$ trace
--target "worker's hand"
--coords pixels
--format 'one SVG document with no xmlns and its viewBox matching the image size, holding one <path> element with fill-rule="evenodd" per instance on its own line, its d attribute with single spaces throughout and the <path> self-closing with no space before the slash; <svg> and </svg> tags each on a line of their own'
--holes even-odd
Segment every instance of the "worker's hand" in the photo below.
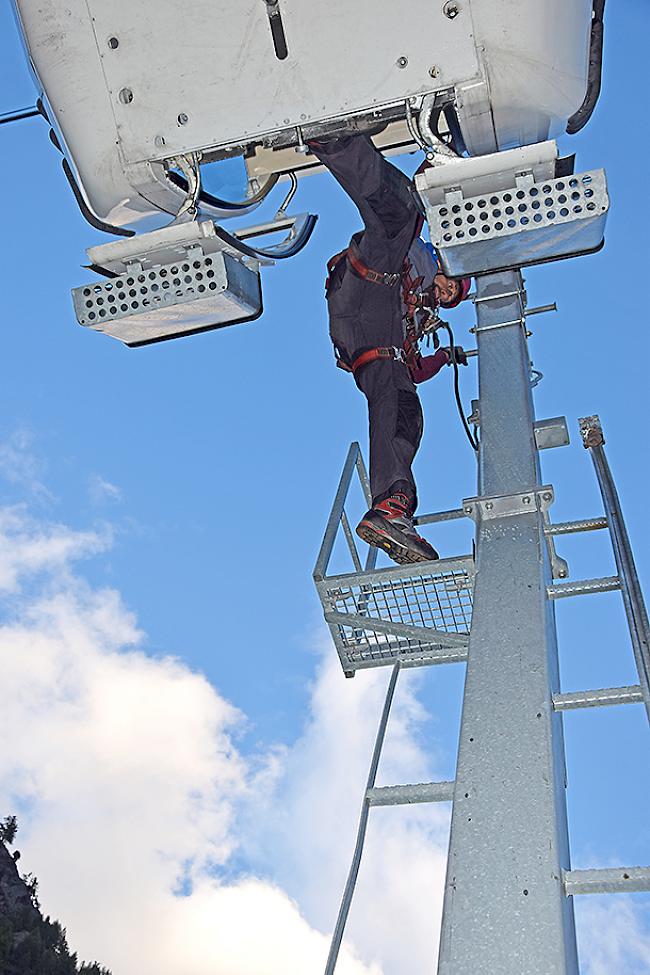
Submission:
<svg viewBox="0 0 650 975">
<path fill-rule="evenodd" d="M 464 350 L 461 346 L 455 346 L 453 349 L 453 356 L 452 351 L 448 346 L 444 350 L 448 359 L 448 364 L 451 364 L 454 359 L 458 364 L 466 366 L 468 363 L 467 356 Z"/>
</svg>

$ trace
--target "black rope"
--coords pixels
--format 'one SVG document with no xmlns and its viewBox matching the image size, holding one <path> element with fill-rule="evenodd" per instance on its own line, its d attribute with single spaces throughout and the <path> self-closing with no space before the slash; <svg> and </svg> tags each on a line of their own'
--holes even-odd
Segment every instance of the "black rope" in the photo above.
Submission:
<svg viewBox="0 0 650 975">
<path fill-rule="evenodd" d="M 458 412 L 468 439 L 474 451 L 478 452 L 479 448 L 479 443 L 469 427 L 464 411 L 460 392 L 458 363 L 456 359 L 454 336 L 450 325 L 446 322 L 440 321 L 439 326 L 445 328 L 449 336 L 450 346 L 450 357 L 454 372 L 454 391 Z"/>
</svg>

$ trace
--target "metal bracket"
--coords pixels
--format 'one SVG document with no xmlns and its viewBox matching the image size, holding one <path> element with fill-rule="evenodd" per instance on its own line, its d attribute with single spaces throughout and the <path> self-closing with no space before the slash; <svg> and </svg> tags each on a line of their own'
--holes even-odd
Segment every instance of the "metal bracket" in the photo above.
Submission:
<svg viewBox="0 0 650 975">
<path fill-rule="evenodd" d="M 550 523 L 548 509 L 555 499 L 552 485 L 545 485 L 535 491 L 524 492 L 512 495 L 472 498 L 463 500 L 463 512 L 477 523 L 537 511 L 541 512 L 544 525 L 544 535 L 548 551 L 553 579 L 566 579 L 570 573 L 568 563 L 556 553 L 554 539 L 545 531 Z"/>
<path fill-rule="evenodd" d="M 555 417 L 542 420 L 536 420 L 533 425 L 536 445 L 538 450 L 547 449 L 562 446 L 569 445 L 570 439 L 566 418 L 564 417 Z"/>
<path fill-rule="evenodd" d="M 470 517 L 478 524 L 479 522 L 524 514 L 534 511 L 546 512 L 555 499 L 552 485 L 545 485 L 540 488 L 510 495 L 484 497 L 476 497 L 463 500 L 463 509 L 465 514 Z"/>
</svg>

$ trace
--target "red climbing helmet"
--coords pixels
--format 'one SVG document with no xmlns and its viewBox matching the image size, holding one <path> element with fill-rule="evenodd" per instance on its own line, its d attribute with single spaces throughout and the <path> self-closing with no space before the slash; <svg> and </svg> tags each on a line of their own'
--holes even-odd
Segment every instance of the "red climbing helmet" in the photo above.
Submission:
<svg viewBox="0 0 650 975">
<path fill-rule="evenodd" d="M 471 288 L 471 278 L 466 277 L 461 279 L 455 279 L 459 287 L 459 292 L 456 298 L 449 302 L 439 301 L 442 308 L 449 309 L 458 306 L 467 296 Z"/>
</svg>

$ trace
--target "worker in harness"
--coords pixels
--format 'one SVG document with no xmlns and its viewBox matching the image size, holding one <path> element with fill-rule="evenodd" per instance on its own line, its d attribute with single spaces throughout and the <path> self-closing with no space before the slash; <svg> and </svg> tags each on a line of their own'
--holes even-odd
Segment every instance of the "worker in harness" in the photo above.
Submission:
<svg viewBox="0 0 650 975">
<path fill-rule="evenodd" d="M 419 238 L 423 223 L 420 204 L 412 181 L 383 158 L 367 136 L 360 135 L 321 142 L 310 141 L 310 150 L 327 167 L 359 209 L 365 230 L 354 234 L 348 247 L 329 262 L 326 288 L 331 334 L 338 365 L 350 373 L 368 401 L 370 440 L 370 477 L 372 505 L 355 530 L 362 539 L 386 551 L 393 560 L 403 564 L 438 559 L 436 550 L 414 530 L 413 517 L 417 504 L 417 491 L 411 468 L 423 432 L 423 416 L 415 385 L 430 378 L 453 360 L 467 364 L 463 349 L 438 349 L 434 355 L 422 357 L 417 344 L 425 331 L 435 330 L 438 307 L 453 308 L 468 295 L 470 279 L 454 280 L 441 273 L 433 247 Z"/>
</svg>

